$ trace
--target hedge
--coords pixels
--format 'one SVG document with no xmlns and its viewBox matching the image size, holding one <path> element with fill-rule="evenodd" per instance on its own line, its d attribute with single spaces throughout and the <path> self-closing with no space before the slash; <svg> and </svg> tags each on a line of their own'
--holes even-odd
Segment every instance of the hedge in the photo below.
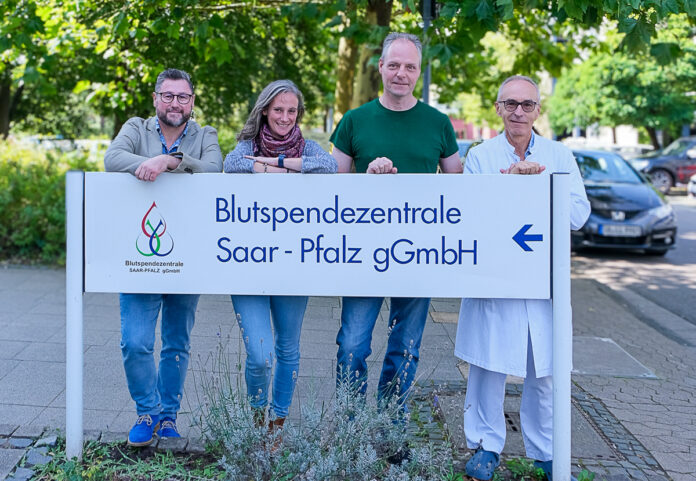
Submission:
<svg viewBox="0 0 696 481">
<path fill-rule="evenodd" d="M 79 150 L 68 152 L 57 150 L 46 150 L 42 147 L 11 141 L 0 141 L 0 257 L 1 261 L 65 265 L 65 172 L 73 169 L 89 171 L 101 170 L 100 154 L 93 155 Z"/>
</svg>

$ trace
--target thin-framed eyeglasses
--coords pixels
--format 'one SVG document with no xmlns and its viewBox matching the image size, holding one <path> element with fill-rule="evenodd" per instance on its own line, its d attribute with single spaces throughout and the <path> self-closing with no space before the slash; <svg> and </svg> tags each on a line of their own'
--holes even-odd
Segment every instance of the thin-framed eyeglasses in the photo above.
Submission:
<svg viewBox="0 0 696 481">
<path fill-rule="evenodd" d="M 533 111 L 538 104 L 539 103 L 531 100 L 526 100 L 521 102 L 517 102 L 516 100 L 509 99 L 507 100 L 498 101 L 495 103 L 503 104 L 507 112 L 513 112 L 518 109 L 516 108 L 521 105 L 523 111 L 529 113 Z"/>
<path fill-rule="evenodd" d="M 169 103 L 173 102 L 174 98 L 176 98 L 179 104 L 183 105 L 188 104 L 191 99 L 194 95 L 186 94 L 175 94 L 168 92 L 154 92 L 161 97 L 159 98 L 165 103 Z"/>
</svg>

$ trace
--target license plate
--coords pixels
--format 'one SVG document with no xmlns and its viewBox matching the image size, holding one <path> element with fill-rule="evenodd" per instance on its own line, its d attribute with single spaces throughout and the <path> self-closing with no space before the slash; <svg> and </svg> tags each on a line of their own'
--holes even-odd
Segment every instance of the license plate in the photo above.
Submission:
<svg viewBox="0 0 696 481">
<path fill-rule="evenodd" d="M 638 237 L 642 235 L 641 227 L 634 225 L 615 225 L 612 224 L 608 225 L 599 225 L 599 234 L 605 236 L 612 237 Z"/>
</svg>

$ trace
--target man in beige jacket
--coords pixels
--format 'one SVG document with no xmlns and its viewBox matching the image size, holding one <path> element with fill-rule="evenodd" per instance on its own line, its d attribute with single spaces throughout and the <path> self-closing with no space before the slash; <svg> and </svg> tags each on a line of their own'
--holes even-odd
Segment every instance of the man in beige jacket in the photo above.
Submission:
<svg viewBox="0 0 696 481">
<path fill-rule="evenodd" d="M 179 437 L 176 422 L 188 365 L 190 344 L 189 340 L 199 296 L 179 294 L 120 294 L 121 330 L 121 348 L 128 388 L 135 403 L 138 417 L 128 436 L 128 444 L 136 446 L 149 445 L 158 431 L 160 437 Z M 187 173 L 208 172 L 222 172 L 222 158 L 215 129 L 209 126 L 201 127 L 191 118 L 195 97 L 192 83 L 188 73 L 170 68 L 159 74 L 152 97 L 157 116 L 146 119 L 135 117 L 126 122 L 105 153 L 105 170 L 112 172 L 129 172 L 142 181 L 153 182 L 163 172 Z M 161 335 L 162 345 L 159 368 L 155 366 L 154 356 L 155 330 L 160 309 L 162 313 Z"/>
</svg>

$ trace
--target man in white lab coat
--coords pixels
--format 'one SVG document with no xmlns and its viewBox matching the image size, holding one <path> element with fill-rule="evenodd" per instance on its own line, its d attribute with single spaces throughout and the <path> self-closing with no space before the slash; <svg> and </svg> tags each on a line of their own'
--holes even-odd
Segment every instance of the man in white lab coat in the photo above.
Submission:
<svg viewBox="0 0 696 481">
<path fill-rule="evenodd" d="M 550 481 L 552 474 L 552 308 L 550 300 L 498 299 L 481 299 L 463 298 L 460 311 L 455 354 L 470 364 L 465 403 L 464 424 L 468 448 L 477 450 L 466 466 L 467 474 L 476 479 L 488 480 L 492 477 L 505 442 L 506 426 L 503 409 L 506 374 L 525 378 L 520 413 L 523 435 L 527 456 L 535 460 L 535 466 L 543 468 Z M 556 172 L 570 173 L 571 207 L 570 220 L 572 229 L 580 229 L 589 216 L 590 208 L 579 171 L 571 151 L 560 143 L 548 140 L 533 132 L 532 126 L 540 113 L 540 97 L 538 87 L 532 79 L 522 76 L 513 76 L 501 83 L 495 107 L 504 124 L 504 132 L 472 149 L 468 154 L 464 174 L 497 174 L 544 175 Z"/>
</svg>

